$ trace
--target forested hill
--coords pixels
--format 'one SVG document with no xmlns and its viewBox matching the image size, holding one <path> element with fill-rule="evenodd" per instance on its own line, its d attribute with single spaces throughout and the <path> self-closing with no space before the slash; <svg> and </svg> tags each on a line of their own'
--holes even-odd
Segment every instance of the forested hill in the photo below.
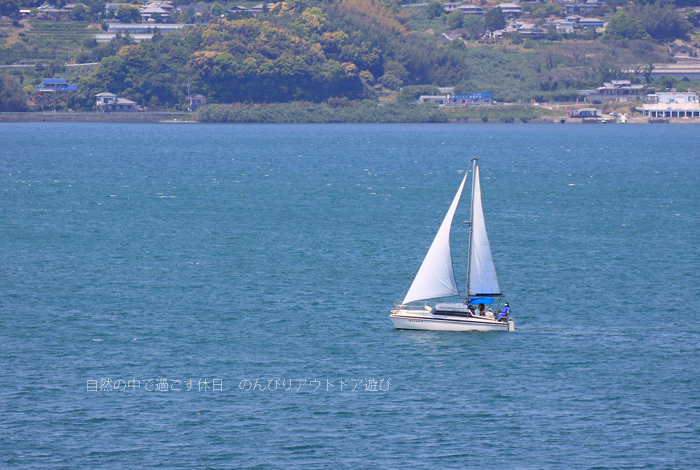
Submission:
<svg viewBox="0 0 700 470">
<path fill-rule="evenodd" d="M 384 85 L 392 83 L 450 85 L 468 78 L 469 68 L 466 58 L 460 51 L 439 47 L 406 29 L 407 18 L 396 7 L 369 0 L 343 0 L 333 4 L 287 0 L 260 17 L 229 21 L 221 19 L 207 25 L 165 35 L 157 34 L 150 40 L 135 45 L 128 37 L 81 51 L 78 55 L 79 62 L 102 61 L 95 74 L 80 81 L 79 92 L 70 97 L 72 109 L 94 108 L 94 94 L 107 90 L 143 104 L 171 107 L 184 102 L 189 80 L 191 92 L 207 95 L 210 101 L 221 103 L 311 101 L 319 102 L 335 96 L 358 99 L 374 97 L 373 83 L 379 78 Z"/>
</svg>

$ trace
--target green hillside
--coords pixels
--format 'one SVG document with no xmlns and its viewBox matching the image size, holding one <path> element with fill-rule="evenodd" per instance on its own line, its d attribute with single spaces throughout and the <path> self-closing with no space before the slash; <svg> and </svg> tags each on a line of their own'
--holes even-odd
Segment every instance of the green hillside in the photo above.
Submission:
<svg viewBox="0 0 700 470">
<path fill-rule="evenodd" d="M 606 80 L 626 78 L 637 84 L 644 79 L 627 72 L 631 64 L 645 64 L 671 61 L 665 41 L 689 32 L 689 23 L 668 6 L 636 8 L 609 4 L 599 14 L 623 19 L 623 11 L 631 18 L 608 35 L 590 29 L 562 36 L 550 25 L 542 37 L 524 40 L 518 33 L 491 43 L 482 40 L 487 20 L 476 15 L 452 16 L 442 13 L 440 5 L 402 7 L 392 0 L 341 0 L 335 3 L 289 0 L 254 18 L 207 19 L 209 23 L 169 33 L 138 44 L 126 36 L 98 46 L 90 37 L 98 29 L 89 29 L 86 22 L 31 20 L 29 27 L 14 35 L 12 45 L 0 48 L 0 63 L 15 63 L 29 59 L 47 59 L 56 61 L 50 70 L 11 70 L 24 84 L 68 72 L 58 66 L 65 61 L 101 63 L 94 72 L 80 80 L 78 92 L 70 95 L 68 105 L 73 109 L 93 109 L 95 94 L 107 90 L 153 109 L 185 109 L 187 92 L 206 94 L 209 104 L 314 102 L 321 103 L 336 99 L 386 101 L 396 99 L 399 88 L 414 85 L 454 86 L 456 94 L 490 90 L 498 102 L 563 102 L 576 100 L 580 89 L 596 88 Z M 525 4 L 524 19 L 541 23 L 567 13 L 558 8 L 536 8 Z M 697 87 L 697 79 L 686 82 L 667 77 L 649 82 L 658 88 Z M 667 19 L 668 28 L 660 32 L 659 25 L 650 21 L 657 15 Z M 627 39 L 627 23 L 633 24 L 636 36 Z M 640 35 L 639 28 L 647 28 L 649 35 Z M 398 95 L 403 104 L 414 101 Z"/>
<path fill-rule="evenodd" d="M 214 103 L 251 103 L 305 101 L 321 102 L 334 97 L 343 97 L 353 100 L 377 98 L 374 85 L 379 82 L 386 88 L 397 90 L 401 85 L 422 84 L 451 85 L 468 78 L 470 67 L 463 53 L 426 41 L 406 28 L 407 17 L 394 9 L 369 0 L 345 0 L 336 4 L 305 3 L 289 1 L 278 4 L 271 12 L 258 18 L 229 21 L 222 19 L 201 27 L 155 36 L 152 40 L 135 45 L 124 39 L 79 52 L 79 62 L 103 61 L 95 74 L 80 82 L 80 92 L 73 96 L 71 107 L 92 107 L 92 94 L 106 90 L 155 107 L 170 107 L 184 104 L 188 80 L 192 91 L 205 94 Z"/>
</svg>

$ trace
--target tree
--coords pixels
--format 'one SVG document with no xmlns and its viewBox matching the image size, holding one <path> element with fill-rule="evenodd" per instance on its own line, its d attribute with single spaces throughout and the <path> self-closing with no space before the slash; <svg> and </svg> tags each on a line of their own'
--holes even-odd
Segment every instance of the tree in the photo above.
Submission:
<svg viewBox="0 0 700 470">
<path fill-rule="evenodd" d="M 533 10 L 530 15 L 535 18 L 545 18 L 554 15 L 560 15 L 561 11 L 560 7 L 556 3 L 546 3 L 546 4 Z"/>
<path fill-rule="evenodd" d="M 193 8 L 184 8 L 180 13 L 178 18 L 179 22 L 187 24 L 194 24 L 196 20 L 196 16 L 194 11 Z"/>
<path fill-rule="evenodd" d="M 479 15 L 465 15 L 463 21 L 462 28 L 467 30 L 469 37 L 474 38 L 483 34 L 486 28 L 485 25 L 484 18 Z"/>
<path fill-rule="evenodd" d="M 97 71 L 95 72 L 95 76 L 101 80 L 110 90 L 116 90 L 123 82 L 127 75 L 128 71 L 126 67 L 126 62 L 121 57 L 115 56 L 110 56 L 103 59 L 98 67 Z"/>
<path fill-rule="evenodd" d="M 518 32 L 519 31 L 515 31 L 508 34 L 508 36 L 512 45 L 518 45 L 523 44 L 524 40 L 522 33 Z"/>
<path fill-rule="evenodd" d="M 226 10 L 220 3 L 216 2 L 212 5 L 211 10 L 211 12 L 214 17 L 220 17 L 224 14 Z"/>
<path fill-rule="evenodd" d="M 619 9 L 612 17 L 605 30 L 604 39 L 609 40 L 614 40 L 629 39 L 633 40 L 638 39 L 650 39 L 641 21 L 627 17 L 624 13 L 622 9 Z"/>
<path fill-rule="evenodd" d="M 462 50 L 466 50 L 467 49 L 465 44 L 463 40 L 458 38 L 459 39 L 456 39 L 451 42 L 449 47 L 452 49 Z"/>
<path fill-rule="evenodd" d="M 573 61 L 572 65 L 576 67 L 582 64 L 585 60 L 587 56 L 588 51 L 588 47 L 586 44 L 576 41 L 572 41 L 567 43 L 564 49 L 565 54 L 570 57 Z"/>
<path fill-rule="evenodd" d="M 645 5 L 635 5 L 629 9 L 629 16 L 634 19 L 641 21 L 646 31 L 653 39 L 662 40 L 666 39 L 685 38 L 692 29 L 692 25 L 676 11 L 672 3 L 657 2 L 657 3 Z"/>
<path fill-rule="evenodd" d="M 116 15 L 119 19 L 121 21 L 126 23 L 137 22 L 141 19 L 141 16 L 138 8 L 125 4 L 120 4 L 117 10 Z"/>
<path fill-rule="evenodd" d="M 393 60 L 387 60 L 384 65 L 384 71 L 385 75 L 387 74 L 391 74 L 397 77 L 402 80 L 406 80 L 410 74 L 402 64 L 397 61 Z"/>
<path fill-rule="evenodd" d="M 431 19 L 437 17 L 441 15 L 444 9 L 443 4 L 437 0 L 431 2 L 426 6 L 425 11 L 428 18 Z"/>
<path fill-rule="evenodd" d="M 545 39 L 546 39 L 550 41 L 558 41 L 562 39 L 560 34 L 557 31 L 556 26 L 552 25 L 551 25 L 546 28 L 547 33 L 546 31 Z"/>
<path fill-rule="evenodd" d="M 0 16 L 15 17 L 19 13 L 20 5 L 19 0 L 0 0 Z"/>
<path fill-rule="evenodd" d="M 90 16 L 94 17 L 95 18 L 99 15 L 104 12 L 104 5 L 101 3 L 96 2 L 91 4 L 90 4 L 88 8 Z"/>
<path fill-rule="evenodd" d="M 449 30 L 453 30 L 461 28 L 463 24 L 464 14 L 461 10 L 456 9 L 447 15 L 446 25 Z"/>
<path fill-rule="evenodd" d="M 136 67 L 142 67 L 145 63 L 147 59 L 147 53 L 141 45 L 129 45 L 123 47 L 118 51 L 117 56 L 122 59 L 127 66 Z M 106 63 L 105 59 L 103 70 L 109 70 L 108 67 L 117 67 L 110 70 L 110 75 L 121 67 L 119 63 Z"/>
<path fill-rule="evenodd" d="M 370 85 L 374 85 L 375 79 L 371 72 L 367 71 L 369 70 L 365 70 L 361 72 L 360 73 L 360 77 L 363 81 L 364 82 Z"/>
<path fill-rule="evenodd" d="M 489 10 L 486 14 L 484 19 L 486 28 L 492 31 L 503 29 L 506 25 L 506 21 L 504 16 L 500 7 L 496 7 Z"/>
<path fill-rule="evenodd" d="M 88 13 L 87 9 L 82 4 L 78 4 L 74 6 L 75 7 L 71 10 L 70 15 L 71 19 L 75 21 L 83 21 L 85 20 Z"/>
<path fill-rule="evenodd" d="M 406 86 L 402 88 L 399 97 L 406 97 L 406 101 L 412 101 L 418 100 L 421 95 L 436 95 L 440 94 L 439 88 L 435 86 L 429 85 L 417 85 L 413 86 Z"/>
<path fill-rule="evenodd" d="M 96 48 L 98 44 L 95 38 L 90 36 L 86 36 L 81 42 L 82 47 L 87 49 L 91 49 Z M 78 61 L 75 63 L 83 63 L 79 61 Z"/>
<path fill-rule="evenodd" d="M 650 83 L 652 71 L 654 70 L 654 66 L 651 62 L 647 68 L 643 70 L 643 75 L 647 84 L 649 84 Z"/>
<path fill-rule="evenodd" d="M 211 103 L 322 101 L 336 97 L 351 100 L 374 97 L 370 86 L 374 80 L 390 88 L 416 83 L 459 83 L 472 73 L 467 51 L 454 50 L 407 32 L 395 12 L 369 0 L 343 0 L 342 2 L 306 4 L 305 8 L 299 3 L 293 8 L 286 4 L 265 17 L 248 18 L 235 21 L 213 21 L 207 25 L 165 35 L 157 34 L 151 39 L 132 45 L 126 35 L 105 44 L 86 46 L 78 55 L 81 63 L 103 61 L 97 71 L 79 82 L 79 90 L 68 97 L 73 110 L 94 107 L 93 95 L 106 90 L 145 104 L 157 97 L 162 108 L 170 108 L 183 102 L 187 79 L 191 78 L 193 89 L 206 94 Z"/>
<path fill-rule="evenodd" d="M 18 79 L 16 77 L 9 75 L 0 75 L 0 111 L 6 112 L 17 111 L 22 111 L 26 110 L 27 95 Z"/>
<path fill-rule="evenodd" d="M 379 82 L 385 87 L 392 90 L 398 90 L 404 82 L 395 75 L 391 73 L 388 73 L 379 78 Z"/>
</svg>

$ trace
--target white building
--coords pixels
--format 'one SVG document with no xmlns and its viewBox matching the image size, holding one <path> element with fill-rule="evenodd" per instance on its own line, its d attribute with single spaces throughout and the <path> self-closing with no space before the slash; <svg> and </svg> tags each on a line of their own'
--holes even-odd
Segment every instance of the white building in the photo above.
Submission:
<svg viewBox="0 0 700 470">
<path fill-rule="evenodd" d="M 104 92 L 96 95 L 97 103 L 96 101 L 97 110 L 104 112 L 133 112 L 137 111 L 136 102 L 124 98 L 120 98 L 116 95 L 108 92 Z"/>
<path fill-rule="evenodd" d="M 601 118 L 601 110 L 596 108 L 577 108 L 570 111 L 570 116 L 576 118 Z"/>
<path fill-rule="evenodd" d="M 97 101 L 97 103 L 96 103 L 98 107 L 107 105 L 115 99 L 117 98 L 117 95 L 108 92 L 104 92 L 96 95 Z"/>
<path fill-rule="evenodd" d="M 448 98 L 446 95 L 421 95 L 419 99 L 419 103 L 432 102 L 436 103 L 439 105 L 444 105 Z"/>
<path fill-rule="evenodd" d="M 642 111 L 645 116 L 653 118 L 700 118 L 700 106 L 696 92 L 658 92 L 654 94 L 646 95 Z"/>
</svg>

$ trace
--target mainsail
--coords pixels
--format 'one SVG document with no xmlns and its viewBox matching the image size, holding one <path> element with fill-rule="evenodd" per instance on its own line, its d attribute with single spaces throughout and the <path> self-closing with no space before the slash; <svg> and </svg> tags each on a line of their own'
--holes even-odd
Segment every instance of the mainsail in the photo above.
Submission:
<svg viewBox="0 0 700 470">
<path fill-rule="evenodd" d="M 413 301 L 431 299 L 455 295 L 459 293 L 455 280 L 450 249 L 450 236 L 451 226 L 467 177 L 467 172 L 431 246 L 406 296 L 402 303 L 406 304 Z"/>
<path fill-rule="evenodd" d="M 469 296 L 482 295 L 500 295 L 501 293 L 487 235 L 482 207 L 480 183 L 480 176 L 478 163 L 474 160 L 471 218 L 471 238 L 469 258 L 469 267 L 467 289 Z"/>
</svg>

